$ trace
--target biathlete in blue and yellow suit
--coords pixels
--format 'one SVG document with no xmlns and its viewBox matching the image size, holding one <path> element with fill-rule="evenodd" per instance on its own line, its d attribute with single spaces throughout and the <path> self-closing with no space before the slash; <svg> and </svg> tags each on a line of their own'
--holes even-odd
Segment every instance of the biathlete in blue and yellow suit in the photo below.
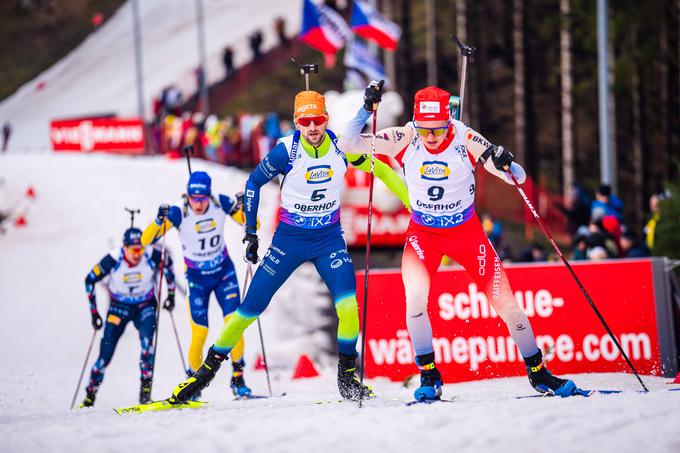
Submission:
<svg viewBox="0 0 680 453">
<path fill-rule="evenodd" d="M 142 243 L 147 244 L 155 242 L 173 227 L 177 228 L 182 245 L 188 285 L 188 300 L 190 311 L 192 337 L 188 353 L 189 369 L 186 374 L 191 375 L 201 366 L 203 349 L 208 331 L 208 306 L 211 293 L 214 293 L 222 311 L 225 321 L 231 317 L 241 301 L 238 283 L 234 265 L 228 254 L 223 235 L 226 216 L 230 215 L 238 222 L 243 223 L 242 194 L 233 198 L 220 194 L 215 199 L 211 192 L 211 179 L 207 173 L 200 171 L 191 173 L 187 186 L 187 192 L 183 197 L 182 207 L 177 206 L 161 205 L 156 219 L 142 234 Z M 235 396 L 246 396 L 251 394 L 251 389 L 245 385 L 243 374 L 244 363 L 243 359 L 244 343 L 240 336 L 231 352 L 233 368 L 231 387 Z"/>
<path fill-rule="evenodd" d="M 86 391 L 86 397 L 80 407 L 88 407 L 94 404 L 97 391 L 103 380 L 105 370 L 112 358 L 117 344 L 128 322 L 132 321 L 139 332 L 141 345 L 140 368 L 140 403 L 150 402 L 154 358 L 153 351 L 153 339 L 156 326 L 157 304 L 155 293 L 155 278 L 159 271 L 162 258 L 161 252 L 152 248 L 144 248 L 141 244 L 142 231 L 136 228 L 130 228 L 124 234 L 123 247 L 114 249 L 108 254 L 90 271 L 85 280 L 86 291 L 88 296 L 93 327 L 97 330 L 101 329 L 104 323 L 97 309 L 95 290 L 95 284 L 107 277 L 106 286 L 110 296 L 110 304 L 100 348 L 100 354 L 92 369 Z M 167 254 L 163 268 L 168 287 L 168 295 L 163 307 L 171 309 L 174 304 L 175 281 L 172 269 L 172 261 Z"/>
<path fill-rule="evenodd" d="M 355 272 L 344 238 L 340 222 L 340 199 L 344 175 L 349 162 L 363 171 L 370 171 L 370 159 L 360 154 L 346 154 L 336 146 L 336 135 L 325 127 L 328 119 L 323 95 L 313 91 L 303 91 L 295 97 L 295 121 L 297 130 L 294 135 L 281 140 L 251 174 L 246 185 L 245 202 L 246 219 L 245 260 L 255 264 L 258 260 L 258 240 L 255 229 L 260 187 L 279 175 L 283 175 L 281 186 L 281 209 L 279 222 L 271 244 L 254 275 L 252 283 L 243 303 L 225 324 L 217 341 L 209 350 L 207 358 L 197 373 L 174 389 L 171 401 L 187 401 L 209 384 L 225 357 L 234 347 L 246 328 L 265 310 L 274 294 L 296 268 L 305 262 L 313 263 L 331 293 L 339 320 L 337 339 L 339 352 L 338 385 L 341 397 L 352 400 L 373 396 L 371 390 L 360 383 L 355 374 L 356 346 L 359 330 Z M 408 206 L 407 189 L 399 177 L 388 165 L 375 160 L 375 174 Z M 378 99 L 368 99 L 367 104 L 369 110 Z"/>
</svg>

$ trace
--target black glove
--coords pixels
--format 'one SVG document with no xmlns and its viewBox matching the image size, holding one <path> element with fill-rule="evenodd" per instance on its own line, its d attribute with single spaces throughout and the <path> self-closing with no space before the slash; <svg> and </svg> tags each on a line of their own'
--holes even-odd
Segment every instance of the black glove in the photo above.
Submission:
<svg viewBox="0 0 680 453">
<path fill-rule="evenodd" d="M 243 208 L 244 202 L 244 192 L 240 192 L 235 195 L 236 202 L 230 213 L 230 215 L 232 215 L 239 211 L 239 210 Z"/>
<path fill-rule="evenodd" d="M 92 311 L 91 310 L 92 324 L 92 325 L 95 330 L 99 330 L 101 329 L 103 325 L 103 321 L 100 315 L 96 309 Z"/>
<path fill-rule="evenodd" d="M 173 290 L 169 290 L 166 298 L 163 304 L 163 308 L 169 311 L 173 311 L 175 307 L 175 291 Z"/>
<path fill-rule="evenodd" d="M 496 169 L 500 171 L 504 171 L 509 170 L 510 165 L 514 159 L 514 155 L 510 152 L 506 150 L 501 146 L 494 147 L 491 153 L 491 157 L 493 164 Z"/>
<path fill-rule="evenodd" d="M 164 221 L 167 217 L 169 213 L 170 207 L 170 205 L 164 204 L 163 204 L 159 206 L 157 215 L 156 220 L 156 222 L 160 225 L 162 225 Z"/>
<path fill-rule="evenodd" d="M 246 233 L 246 234 L 242 241 L 245 245 L 243 251 L 243 257 L 245 261 L 253 264 L 257 264 L 258 260 L 258 251 L 259 241 L 257 235 L 253 233 Z"/>
<path fill-rule="evenodd" d="M 374 105 L 380 103 L 383 92 L 384 80 L 377 81 L 373 80 L 369 84 L 365 90 L 364 97 L 364 109 L 369 112 L 373 112 L 374 108 Z"/>
</svg>

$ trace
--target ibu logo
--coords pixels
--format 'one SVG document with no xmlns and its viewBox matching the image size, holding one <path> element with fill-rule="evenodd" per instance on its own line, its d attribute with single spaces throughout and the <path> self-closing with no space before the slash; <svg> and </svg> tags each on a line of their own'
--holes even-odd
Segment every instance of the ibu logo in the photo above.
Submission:
<svg viewBox="0 0 680 453">
<path fill-rule="evenodd" d="M 452 170 L 448 167 L 448 163 L 440 161 L 425 161 L 421 167 L 420 172 L 422 179 L 433 181 L 440 181 L 448 179 L 448 178 Z"/>
<path fill-rule="evenodd" d="M 331 181 L 333 174 L 333 172 L 330 165 L 317 165 L 319 166 L 308 167 L 305 174 L 305 178 L 308 184 L 316 184 L 323 183 Z"/>
<path fill-rule="evenodd" d="M 211 219 L 205 219 L 207 220 L 202 220 L 196 223 L 195 228 L 197 233 L 206 233 L 214 231 L 217 227 L 217 223 L 215 220 Z"/>
</svg>

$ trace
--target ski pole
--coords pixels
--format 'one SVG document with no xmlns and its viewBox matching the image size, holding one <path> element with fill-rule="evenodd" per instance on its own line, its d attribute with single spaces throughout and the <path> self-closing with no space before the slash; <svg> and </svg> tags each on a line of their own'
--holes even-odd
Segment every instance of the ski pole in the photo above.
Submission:
<svg viewBox="0 0 680 453">
<path fill-rule="evenodd" d="M 183 368 L 183 372 L 186 373 L 188 369 L 186 365 L 182 348 L 175 322 L 173 313 L 172 311 L 168 311 L 171 321 L 179 352 L 182 366 Z"/>
<path fill-rule="evenodd" d="M 562 252 L 557 245 L 549 231 L 546 228 L 542 220 L 514 175 L 511 171 L 506 170 L 506 174 L 513 182 L 529 209 L 532 213 L 538 224 L 556 252 L 560 257 L 578 286 L 610 337 L 617 347 L 622 356 L 624 357 L 628 365 L 635 375 L 645 392 L 649 391 L 643 382 L 641 378 L 617 339 L 611 330 L 589 295 L 581 282 L 578 278 Z"/>
<path fill-rule="evenodd" d="M 82 382 L 82 380 L 93 346 L 97 331 L 98 330 L 94 330 L 92 335 L 86 355 L 80 374 L 75 391 L 70 408 L 72 410 L 74 407 L 77 397 L 78 391 Z"/>
<path fill-rule="evenodd" d="M 164 278 L 165 256 L 165 240 L 166 220 L 164 219 L 162 226 L 162 232 L 163 236 L 161 252 L 161 260 L 159 268 L 159 278 L 157 294 L 156 298 L 157 306 L 156 320 L 153 344 L 152 349 L 153 347 L 151 370 L 151 374 L 152 378 L 155 369 L 159 324 L 161 305 L 160 301 L 162 289 L 162 283 Z"/>
<path fill-rule="evenodd" d="M 190 158 L 190 155 L 194 153 L 194 146 L 192 145 L 185 145 L 183 149 L 183 153 L 185 154 L 187 162 L 189 174 L 190 176 L 192 173 Z"/>
<path fill-rule="evenodd" d="M 362 320 L 362 325 L 363 329 L 361 347 L 361 359 L 360 377 L 361 389 L 359 399 L 359 408 L 361 408 L 364 394 L 363 388 L 365 357 L 364 359 L 366 339 L 367 323 L 368 289 L 369 285 L 370 255 L 372 216 L 372 208 L 374 181 L 375 147 L 375 143 L 377 130 L 377 115 L 378 105 L 373 103 L 372 139 L 371 144 L 370 175 L 369 182 L 369 200 L 368 207 L 367 230 L 365 268 L 364 279 L 364 294 Z"/>
<path fill-rule="evenodd" d="M 264 364 L 268 388 L 269 396 L 272 397 L 273 395 L 271 385 L 269 369 L 267 360 L 266 355 L 261 324 L 259 316 L 258 315 L 257 322 L 260 342 L 261 344 L 262 356 Z M 251 265 L 247 263 L 246 275 L 244 281 L 244 298 L 246 293 L 249 283 L 251 283 L 253 274 Z"/>
</svg>

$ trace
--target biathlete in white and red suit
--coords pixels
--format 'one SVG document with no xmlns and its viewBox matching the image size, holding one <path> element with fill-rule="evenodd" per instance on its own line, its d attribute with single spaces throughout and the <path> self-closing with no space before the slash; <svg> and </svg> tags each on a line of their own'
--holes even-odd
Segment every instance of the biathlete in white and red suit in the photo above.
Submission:
<svg viewBox="0 0 680 453">
<path fill-rule="evenodd" d="M 574 382 L 553 376 L 545 367 L 528 319 L 514 298 L 506 273 L 496 252 L 484 233 L 474 208 L 475 188 L 475 166 L 479 162 L 492 174 L 512 184 L 503 168 L 508 168 L 521 184 L 525 179 L 525 173 L 521 166 L 514 162 L 512 154 L 501 147 L 492 145 L 481 135 L 461 122 L 451 118 L 449 111 L 449 93 L 432 85 L 419 91 L 415 95 L 413 120 L 403 127 L 388 128 L 377 133 L 375 153 L 395 157 L 402 165 L 409 194 L 412 216 L 407 232 L 402 262 L 402 277 L 405 289 L 407 327 L 415 352 L 417 365 L 421 372 L 421 385 L 413 394 L 417 400 L 438 399 L 442 392 L 442 378 L 435 364 L 431 326 L 427 310 L 430 283 L 444 254 L 462 265 L 486 295 L 493 307 L 506 324 L 525 361 L 531 385 L 539 392 L 567 396 L 573 394 L 576 388 Z M 361 108 L 340 139 L 340 147 L 348 152 L 363 152 L 371 148 L 372 135 L 360 135 L 361 129 L 372 113 Z"/>
</svg>

